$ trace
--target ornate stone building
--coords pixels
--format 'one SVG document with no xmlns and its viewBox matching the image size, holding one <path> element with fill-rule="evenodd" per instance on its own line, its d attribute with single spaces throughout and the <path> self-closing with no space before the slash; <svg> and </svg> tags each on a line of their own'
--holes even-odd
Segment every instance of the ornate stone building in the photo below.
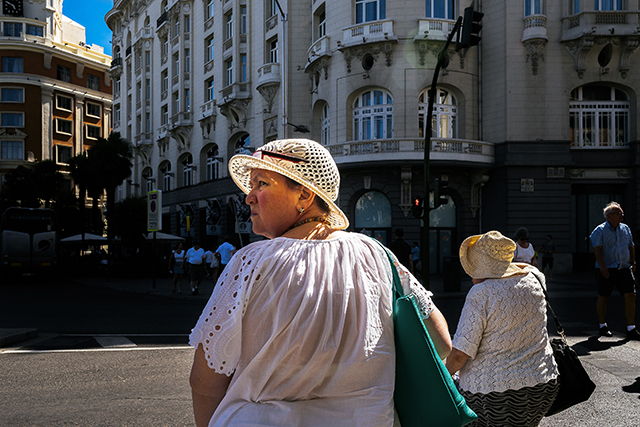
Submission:
<svg viewBox="0 0 640 427">
<path fill-rule="evenodd" d="M 590 249 L 585 239 L 591 227 L 601 221 L 601 206 L 610 199 L 620 200 L 627 208 L 627 221 L 635 224 L 637 207 L 637 93 L 640 85 L 636 52 L 639 38 L 638 1 L 614 2 L 577 0 L 558 2 L 539 0 L 488 2 L 475 0 L 475 9 L 484 13 L 481 45 L 467 50 L 448 49 L 448 65 L 440 72 L 433 111 L 429 187 L 424 189 L 424 151 L 428 98 L 438 54 L 469 1 L 302 0 L 298 1 L 200 0 L 117 0 L 105 19 L 114 33 L 114 56 L 111 73 L 114 83 L 114 128 L 135 143 L 137 153 L 132 182 L 123 184 L 121 196 L 146 194 L 151 189 L 163 190 L 163 230 L 199 238 L 212 247 L 225 235 L 235 235 L 237 245 L 253 240 L 241 195 L 227 175 L 228 159 L 237 152 L 250 151 L 275 138 L 308 137 L 328 146 L 343 174 L 339 203 L 351 220 L 351 229 L 391 241 L 394 228 L 403 227 L 408 241 L 419 241 L 419 220 L 410 215 L 414 198 L 432 195 L 434 178 L 449 182 L 448 203 L 429 213 L 431 272 L 441 273 L 445 257 L 456 255 L 459 244 L 468 235 L 497 229 L 509 236 L 520 226 L 528 226 L 534 245 L 541 245 L 547 232 L 554 235 L 558 273 L 588 262 Z M 186 231 L 186 213 L 192 214 L 191 229 Z"/>
</svg>

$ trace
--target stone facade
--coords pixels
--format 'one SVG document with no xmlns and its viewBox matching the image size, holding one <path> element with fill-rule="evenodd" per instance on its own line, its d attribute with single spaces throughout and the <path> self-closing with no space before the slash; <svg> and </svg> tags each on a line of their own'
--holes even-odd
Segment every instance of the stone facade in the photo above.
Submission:
<svg viewBox="0 0 640 427">
<path fill-rule="evenodd" d="M 557 273 L 588 265 L 591 250 L 583 239 L 595 224 L 604 199 L 619 199 L 628 210 L 627 222 L 636 222 L 637 194 L 637 74 L 638 0 L 630 0 L 625 11 L 593 11 L 593 2 L 575 2 L 579 9 L 569 10 L 569 2 L 537 2 L 526 12 L 521 2 L 475 2 L 475 9 L 484 13 L 481 45 L 456 52 L 454 42 L 446 53 L 449 62 L 439 72 L 429 159 L 429 180 L 425 180 L 424 154 L 427 104 L 438 57 L 459 16 L 471 1 L 454 2 L 454 11 L 443 1 L 279 1 L 248 2 L 244 0 L 117 0 L 105 19 L 114 33 L 114 60 L 111 72 L 114 82 L 114 128 L 135 143 L 137 155 L 131 183 L 123 186 L 121 195 L 143 195 L 150 189 L 163 189 L 164 232 L 199 238 L 212 247 L 231 234 L 239 245 L 258 238 L 249 232 L 241 197 L 225 169 L 231 156 L 277 138 L 308 137 L 327 145 L 343 173 L 339 204 L 351 220 L 350 230 L 364 232 L 391 241 L 394 228 L 404 228 L 407 241 L 420 241 L 420 220 L 411 216 L 414 199 L 432 194 L 434 178 L 449 182 L 449 202 L 431 213 L 431 271 L 441 274 L 445 258 L 456 255 L 459 244 L 466 236 L 496 229 L 510 236 L 519 226 L 528 226 L 533 244 L 540 246 L 549 232 L 557 245 Z M 185 212 L 193 210 L 193 229 L 186 231 Z"/>
</svg>

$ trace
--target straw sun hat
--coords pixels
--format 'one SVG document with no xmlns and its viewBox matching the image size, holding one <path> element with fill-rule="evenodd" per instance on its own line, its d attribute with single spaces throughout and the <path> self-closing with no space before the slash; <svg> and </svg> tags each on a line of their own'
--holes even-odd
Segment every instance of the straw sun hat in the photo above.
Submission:
<svg viewBox="0 0 640 427">
<path fill-rule="evenodd" d="M 510 239 L 504 236 L 499 231 L 491 231 L 481 235 L 477 235 L 466 238 L 460 248 L 459 255 L 462 266 L 467 274 L 475 279 L 502 278 L 524 273 L 522 269 L 512 262 L 514 252 L 516 248 L 516 244 Z"/>
<path fill-rule="evenodd" d="M 332 227 L 339 230 L 346 229 L 349 224 L 347 217 L 335 203 L 337 199 L 340 185 L 340 177 L 338 169 L 329 151 L 317 142 L 306 139 L 287 139 L 272 141 L 257 149 L 253 155 L 247 155 L 239 154 L 232 157 L 229 163 L 229 170 L 232 178 L 242 191 L 247 195 L 251 189 L 250 184 L 250 171 L 255 168 L 276 172 L 306 187 L 326 202 L 330 209 L 327 219 Z"/>
</svg>

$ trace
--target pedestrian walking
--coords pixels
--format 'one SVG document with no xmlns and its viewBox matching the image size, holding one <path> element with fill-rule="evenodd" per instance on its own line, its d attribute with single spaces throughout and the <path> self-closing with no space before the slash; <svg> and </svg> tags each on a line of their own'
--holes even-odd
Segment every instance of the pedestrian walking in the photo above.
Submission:
<svg viewBox="0 0 640 427">
<path fill-rule="evenodd" d="M 393 327 L 391 266 L 384 248 L 362 233 L 342 231 L 348 227 L 348 219 L 336 204 L 340 178 L 338 169 L 329 151 L 315 141 L 297 140 L 274 141 L 257 149 L 253 156 L 236 155 L 229 162 L 230 175 L 246 195 L 246 203 L 250 206 L 253 232 L 268 238 L 246 245 L 232 258 L 190 336 L 190 344 L 196 348 L 190 379 L 196 426 L 271 426 L 282 425 L 312 427 L 337 426 L 392 426 L 394 422 L 395 347 Z M 451 348 L 446 321 L 431 299 L 431 295 L 404 266 L 398 265 L 404 293 L 412 293 L 436 348 L 443 359 Z"/>
<path fill-rule="evenodd" d="M 540 248 L 540 253 L 542 253 L 541 262 L 541 266 L 540 270 L 546 275 L 545 271 L 548 266 L 549 269 L 549 280 L 553 280 L 553 271 L 554 257 L 553 255 L 556 251 L 555 245 L 552 240 L 552 235 L 548 234 L 545 241 Z"/>
<path fill-rule="evenodd" d="M 219 276 L 222 275 L 227 265 L 236 251 L 235 247 L 231 243 L 231 236 L 225 236 L 224 241 L 221 245 L 217 248 L 216 253 L 218 253 L 220 258 L 220 267 Z"/>
<path fill-rule="evenodd" d="M 624 298 L 624 308 L 627 325 L 627 339 L 634 340 L 640 340 L 640 334 L 635 325 L 635 301 L 636 295 L 634 275 L 636 271 L 635 246 L 630 228 L 622 222 L 624 218 L 624 213 L 620 205 L 614 201 L 605 206 L 603 213 L 606 221 L 595 228 L 590 236 L 596 260 L 596 281 L 598 289 L 598 295 L 596 307 L 599 323 L 599 336 L 610 337 L 614 334 L 608 329 L 607 318 L 607 307 L 608 299 L 615 287 Z"/>
<path fill-rule="evenodd" d="M 413 270 L 412 253 L 412 249 L 410 245 L 404 240 L 404 230 L 401 228 L 397 228 L 394 233 L 395 239 L 387 246 L 396 256 L 401 264 L 408 268 L 410 272 Z"/>
<path fill-rule="evenodd" d="M 185 252 L 183 249 L 183 243 L 178 243 L 172 253 L 169 260 L 169 268 L 170 272 L 173 276 L 173 288 L 172 292 L 175 293 L 177 287 L 178 294 L 181 294 L 182 282 L 183 277 L 184 273 L 184 264 Z"/>
<path fill-rule="evenodd" d="M 416 275 L 422 271 L 418 268 L 418 264 L 420 261 L 420 249 L 419 245 L 417 241 L 414 241 L 412 245 L 411 254 L 412 254 L 413 274 Z"/>
<path fill-rule="evenodd" d="M 469 407 L 478 415 L 478 419 L 469 425 L 474 427 L 497 426 L 537 426 L 553 403 L 559 390 L 558 373 L 547 331 L 546 299 L 542 287 L 546 287 L 544 275 L 536 268 L 526 263 L 511 263 L 516 243 L 496 231 L 491 231 L 485 234 L 472 236 L 464 240 L 459 251 L 461 264 L 465 271 L 472 279 L 473 285 L 466 298 L 456 332 L 452 343 L 453 349 L 446 361 L 446 367 L 452 375 L 459 371 L 461 393 L 465 398 Z"/>
<path fill-rule="evenodd" d="M 205 253 L 204 249 L 200 247 L 199 241 L 195 240 L 193 244 L 193 247 L 188 250 L 186 254 L 186 261 L 189 265 L 190 281 L 192 295 L 198 295 L 199 293 L 198 287 L 205 275 Z"/>
</svg>

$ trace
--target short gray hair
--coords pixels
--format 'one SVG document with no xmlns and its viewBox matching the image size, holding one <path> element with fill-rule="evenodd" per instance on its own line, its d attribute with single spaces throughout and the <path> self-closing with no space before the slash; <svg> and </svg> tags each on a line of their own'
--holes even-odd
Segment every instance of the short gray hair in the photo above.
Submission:
<svg viewBox="0 0 640 427">
<path fill-rule="evenodd" d="M 618 210 L 622 211 L 621 205 L 616 202 L 609 202 L 611 203 L 607 204 L 603 210 L 603 214 L 605 218 L 606 219 L 613 209 L 620 209 Z"/>
</svg>

